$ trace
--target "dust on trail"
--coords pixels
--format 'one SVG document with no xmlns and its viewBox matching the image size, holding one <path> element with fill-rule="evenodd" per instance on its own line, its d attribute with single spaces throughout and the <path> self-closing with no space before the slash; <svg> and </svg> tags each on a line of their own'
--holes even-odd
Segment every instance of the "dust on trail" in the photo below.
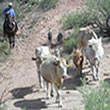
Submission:
<svg viewBox="0 0 110 110">
<path fill-rule="evenodd" d="M 0 77 L 0 96 L 6 87 L 8 88 L 5 94 L 4 95 L 4 99 L 2 100 L 9 99 L 5 102 L 8 106 L 8 110 L 22 110 L 22 108 L 26 108 L 26 110 L 78 110 L 84 110 L 84 106 L 82 102 L 83 100 L 82 96 L 78 90 L 76 90 L 76 86 L 80 86 L 80 82 L 77 80 L 70 79 L 70 80 L 64 82 L 65 89 L 64 87 L 62 91 L 61 89 L 61 94 L 62 100 L 64 105 L 63 108 L 58 108 L 56 104 L 54 103 L 55 101 L 55 97 L 50 99 L 49 100 L 45 99 L 45 93 L 42 91 L 38 91 L 39 87 L 38 81 L 37 70 L 35 63 L 31 59 L 34 55 L 35 48 L 43 44 L 47 43 L 47 35 L 49 27 L 53 29 L 52 30 L 54 42 L 56 42 L 56 36 L 59 31 L 60 27 L 59 22 L 60 18 L 66 13 L 75 11 L 81 8 L 81 0 L 60 0 L 60 2 L 56 7 L 55 9 L 52 9 L 47 12 L 43 13 L 40 9 L 35 9 L 33 12 L 26 16 L 26 18 L 22 21 L 21 21 L 19 25 L 20 29 L 20 34 L 16 39 L 16 46 L 12 51 L 11 49 L 11 54 L 8 60 L 4 65 L 0 67 L 0 75 L 2 75 L 2 77 Z M 101 64 L 101 71 L 106 74 L 106 72 L 109 76 L 110 72 L 110 61 L 107 60 L 110 59 L 110 54 L 109 47 L 110 49 L 110 44 L 104 44 L 105 52 L 105 56 L 103 60 L 104 63 Z M 76 75 L 76 72 L 72 73 L 72 74 Z"/>
</svg>

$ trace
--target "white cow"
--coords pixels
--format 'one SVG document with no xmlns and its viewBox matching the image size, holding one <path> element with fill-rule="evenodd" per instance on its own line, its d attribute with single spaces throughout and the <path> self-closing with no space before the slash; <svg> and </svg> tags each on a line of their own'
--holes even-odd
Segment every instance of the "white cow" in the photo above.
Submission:
<svg viewBox="0 0 110 110">
<path fill-rule="evenodd" d="M 46 82 L 44 82 L 40 73 L 40 69 L 39 71 L 41 63 L 45 60 L 47 59 L 47 57 L 51 56 L 51 54 L 48 46 L 41 46 L 37 48 L 36 47 L 35 54 L 36 58 L 31 58 L 36 61 L 36 63 L 38 71 L 39 87 L 40 86 L 42 88 L 44 88 L 44 83 Z"/>
<path fill-rule="evenodd" d="M 66 61 L 63 59 L 60 60 L 60 59 L 54 56 L 50 56 L 52 57 L 49 57 L 41 64 L 40 69 L 41 74 L 45 81 L 46 81 L 47 85 L 46 88 L 47 86 L 47 98 L 48 96 L 48 83 L 49 83 L 54 86 L 55 89 L 57 94 L 56 101 L 57 104 L 58 102 L 58 106 L 62 107 L 62 103 L 60 97 L 59 90 L 61 87 L 63 82 L 61 81 L 63 81 L 62 78 L 64 78 L 64 79 L 68 77 L 67 72 L 67 68 Z"/>
<path fill-rule="evenodd" d="M 99 66 L 101 59 L 102 58 L 104 54 L 104 50 L 102 46 L 101 38 L 98 39 L 97 37 L 97 39 L 93 38 L 90 40 L 89 39 L 86 49 L 85 53 L 86 51 L 85 55 L 86 53 L 86 57 L 89 61 L 91 66 L 91 69 L 93 74 L 93 78 L 94 80 L 98 80 L 99 78 Z"/>
</svg>

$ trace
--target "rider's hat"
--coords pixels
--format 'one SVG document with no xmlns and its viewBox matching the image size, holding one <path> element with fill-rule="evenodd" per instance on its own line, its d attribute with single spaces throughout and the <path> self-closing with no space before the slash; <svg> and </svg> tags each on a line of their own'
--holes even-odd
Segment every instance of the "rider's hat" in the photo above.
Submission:
<svg viewBox="0 0 110 110">
<path fill-rule="evenodd" d="M 7 4 L 9 5 L 7 6 L 12 6 L 12 2 L 11 2 Z"/>
</svg>

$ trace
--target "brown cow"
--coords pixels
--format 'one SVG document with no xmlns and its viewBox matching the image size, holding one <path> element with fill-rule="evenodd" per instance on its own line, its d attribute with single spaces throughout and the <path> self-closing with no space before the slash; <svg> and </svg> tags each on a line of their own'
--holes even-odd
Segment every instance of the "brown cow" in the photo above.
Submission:
<svg viewBox="0 0 110 110">
<path fill-rule="evenodd" d="M 82 77 L 82 73 L 83 63 L 84 59 L 82 54 L 81 51 L 82 50 L 76 49 L 74 52 L 73 58 L 73 62 L 75 65 L 80 74 L 81 78 Z"/>
</svg>

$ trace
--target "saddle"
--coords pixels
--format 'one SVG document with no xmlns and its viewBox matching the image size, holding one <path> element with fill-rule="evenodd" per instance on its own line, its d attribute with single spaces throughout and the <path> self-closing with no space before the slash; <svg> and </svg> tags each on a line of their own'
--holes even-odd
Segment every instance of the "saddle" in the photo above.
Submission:
<svg viewBox="0 0 110 110">
<path fill-rule="evenodd" d="M 10 32 L 14 32 L 16 29 L 16 25 L 15 21 L 8 19 L 6 19 L 4 23 L 4 30 Z"/>
</svg>

